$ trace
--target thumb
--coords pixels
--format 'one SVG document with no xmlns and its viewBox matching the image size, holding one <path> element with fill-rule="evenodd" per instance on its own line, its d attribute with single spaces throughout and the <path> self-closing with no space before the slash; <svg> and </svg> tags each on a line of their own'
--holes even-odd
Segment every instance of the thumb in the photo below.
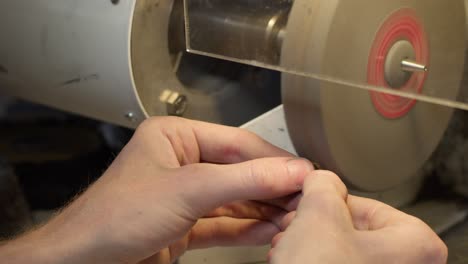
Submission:
<svg viewBox="0 0 468 264">
<path fill-rule="evenodd" d="M 313 164 L 306 160 L 297 158 L 293 159 L 289 158 L 264 158 L 241 163 L 226 165 L 202 164 L 196 164 L 182 167 L 179 172 L 179 177 L 184 177 L 178 182 L 183 182 L 183 195 L 190 206 L 199 209 L 201 213 L 205 214 L 214 209 L 222 205 L 236 201 L 243 200 L 261 200 L 277 198 L 301 191 L 306 175 L 313 170 Z"/>
<path fill-rule="evenodd" d="M 352 228 L 352 218 L 347 204 L 348 192 L 346 187 L 339 177 L 334 173 L 327 171 L 314 171 L 307 176 L 304 183 L 303 192 L 303 196 L 299 204 L 297 211 L 296 219 L 302 219 L 307 226 L 312 226 L 317 229 L 321 229 L 325 226 L 336 228 L 342 228 L 347 229 Z"/>
</svg>

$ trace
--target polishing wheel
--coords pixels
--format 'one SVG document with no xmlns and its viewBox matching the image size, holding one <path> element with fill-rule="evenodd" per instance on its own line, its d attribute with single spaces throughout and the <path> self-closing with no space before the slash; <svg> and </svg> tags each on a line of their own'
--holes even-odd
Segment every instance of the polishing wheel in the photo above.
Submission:
<svg viewBox="0 0 468 264">
<path fill-rule="evenodd" d="M 365 192 L 385 191 L 414 180 L 439 143 L 450 121 L 453 110 L 439 106 L 343 85 L 347 81 L 455 100 L 460 86 L 465 57 L 465 0 L 275 0 L 209 0 L 56 1 L 53 6 L 42 1 L 10 0 L 0 2 L 0 31 L 9 36 L 0 42 L 0 84 L 3 92 L 36 102 L 134 128 L 149 115 L 176 115 L 237 126 L 279 103 L 278 73 L 270 71 L 279 67 L 340 79 L 340 84 L 284 74 L 281 87 L 287 122 L 294 145 L 300 154 L 339 174 L 354 189 Z M 258 69 L 261 65 L 270 66 L 267 70 Z M 256 67 L 235 64 L 231 62 L 250 64 Z M 20 27 L 10 21 L 22 21 Z"/>
<path fill-rule="evenodd" d="M 295 0 L 292 7 L 282 48 L 281 67 L 299 69 L 357 83 L 377 85 L 400 90 L 452 99 L 457 97 L 462 77 L 465 53 L 465 33 L 465 6 L 463 0 L 446 1 L 434 0 L 396 1 L 346 0 Z M 369 192 L 385 191 L 405 183 L 415 177 L 437 147 L 447 127 L 453 113 L 452 109 L 381 93 L 367 91 L 340 84 L 284 74 L 282 83 L 283 97 L 287 122 L 293 142 L 299 154 L 317 162 L 325 168 L 335 171 L 352 187 L 358 190 Z"/>
</svg>

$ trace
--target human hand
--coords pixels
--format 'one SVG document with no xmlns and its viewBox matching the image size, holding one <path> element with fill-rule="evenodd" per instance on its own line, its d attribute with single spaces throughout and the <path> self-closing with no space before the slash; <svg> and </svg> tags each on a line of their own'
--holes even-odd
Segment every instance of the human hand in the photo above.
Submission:
<svg viewBox="0 0 468 264">
<path fill-rule="evenodd" d="M 45 226 L 17 241 L 13 241 L 13 245 L 31 245 L 30 252 L 37 252 L 37 248 L 43 249 L 40 253 L 41 257 L 34 256 L 35 263 L 45 262 L 50 263 L 135 263 L 141 261 L 155 263 L 170 263 L 188 249 L 215 246 L 256 245 L 269 243 L 275 234 L 279 232 L 279 223 L 286 213 L 288 199 L 276 199 L 301 191 L 304 177 L 313 169 L 311 164 L 271 145 L 253 134 L 237 128 L 232 128 L 176 118 L 165 117 L 148 120 L 139 127 L 131 141 L 101 178 L 87 191 Z M 29 241 L 42 241 L 37 244 Z"/>
<path fill-rule="evenodd" d="M 447 248 L 438 236 L 422 221 L 377 201 L 348 195 L 346 187 L 336 175 L 330 172 L 322 171 L 314 171 L 307 176 L 304 184 L 303 195 L 296 212 L 291 212 L 283 219 L 282 226 L 285 231 L 277 234 L 273 240 L 272 249 L 269 254 L 269 258 L 273 264 L 294 263 L 408 263 L 414 264 L 421 263 L 446 263 L 448 254 Z"/>
</svg>

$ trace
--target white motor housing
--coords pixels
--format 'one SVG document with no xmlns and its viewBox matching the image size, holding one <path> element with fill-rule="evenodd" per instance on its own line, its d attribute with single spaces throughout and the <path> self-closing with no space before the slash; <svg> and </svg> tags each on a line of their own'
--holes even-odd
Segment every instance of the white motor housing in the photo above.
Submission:
<svg viewBox="0 0 468 264">
<path fill-rule="evenodd" d="M 32 101 L 129 127 L 135 127 L 148 116 L 159 115 L 180 115 L 185 117 L 232 125 L 239 125 L 261 114 L 279 103 L 279 80 L 269 81 L 279 74 L 256 68 L 238 65 L 234 66 L 228 63 L 185 53 L 182 0 L 2 0 L 0 4 L 0 32 L 3 36 L 0 45 L 0 91 Z M 273 104 L 267 97 L 271 97 L 272 91 L 276 91 L 277 99 Z"/>
</svg>

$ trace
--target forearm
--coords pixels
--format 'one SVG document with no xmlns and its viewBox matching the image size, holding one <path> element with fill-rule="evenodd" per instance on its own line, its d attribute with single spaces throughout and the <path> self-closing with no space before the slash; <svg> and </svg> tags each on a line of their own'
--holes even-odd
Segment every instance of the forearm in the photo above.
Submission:
<svg viewBox="0 0 468 264">
<path fill-rule="evenodd" d="M 40 230 L 36 230 L 27 234 L 15 239 L 8 241 L 4 241 L 0 243 L 0 262 L 6 262 L 15 264 L 18 263 L 60 263 L 58 254 L 54 253 L 54 245 L 48 242 L 46 238 L 40 238 Z"/>
<path fill-rule="evenodd" d="M 95 226 L 86 221 L 83 221 L 81 217 L 73 213 L 73 207 L 80 206 L 81 202 L 78 198 L 77 200 L 59 214 L 51 219 L 48 223 L 17 238 L 7 241 L 0 242 L 0 263 L 45 263 L 49 264 L 62 263 L 111 263 L 107 260 L 100 259 L 105 255 L 106 250 L 102 242 L 98 239 L 99 235 Z"/>
</svg>

